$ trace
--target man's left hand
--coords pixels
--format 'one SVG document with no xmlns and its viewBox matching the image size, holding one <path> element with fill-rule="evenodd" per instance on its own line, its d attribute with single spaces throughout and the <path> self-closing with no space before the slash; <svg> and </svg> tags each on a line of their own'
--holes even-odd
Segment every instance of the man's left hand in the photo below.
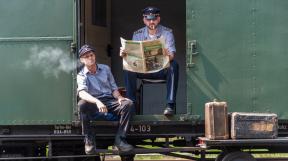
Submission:
<svg viewBox="0 0 288 161">
<path fill-rule="evenodd" d="M 164 52 L 163 55 L 168 56 L 170 61 L 174 59 L 174 54 L 170 53 L 167 48 L 164 48 Z"/>
<path fill-rule="evenodd" d="M 122 102 L 122 101 L 129 100 L 131 99 L 129 99 L 121 96 L 118 98 L 118 102 L 121 106 Z"/>
</svg>

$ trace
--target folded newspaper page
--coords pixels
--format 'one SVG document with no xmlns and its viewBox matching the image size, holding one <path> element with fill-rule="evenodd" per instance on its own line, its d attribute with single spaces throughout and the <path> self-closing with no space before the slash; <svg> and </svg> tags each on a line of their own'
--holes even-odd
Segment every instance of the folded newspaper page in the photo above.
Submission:
<svg viewBox="0 0 288 161">
<path fill-rule="evenodd" d="M 154 40 L 144 41 L 140 41 L 126 40 L 122 38 L 120 38 L 122 47 L 120 48 L 124 49 L 127 54 L 123 57 L 123 68 L 126 70 L 141 73 L 151 73 L 156 72 L 168 67 L 169 65 L 169 56 L 165 55 L 164 54 L 164 40 L 161 36 L 161 38 Z"/>
</svg>

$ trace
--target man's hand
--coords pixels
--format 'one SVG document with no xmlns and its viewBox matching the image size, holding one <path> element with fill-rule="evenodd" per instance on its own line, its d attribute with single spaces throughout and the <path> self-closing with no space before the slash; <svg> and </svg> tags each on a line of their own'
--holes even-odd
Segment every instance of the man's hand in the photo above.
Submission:
<svg viewBox="0 0 288 161">
<path fill-rule="evenodd" d="M 120 47 L 120 57 L 125 57 L 127 55 L 127 51 L 122 47 Z"/>
<path fill-rule="evenodd" d="M 99 102 L 96 103 L 97 106 L 99 110 L 99 112 L 103 113 L 107 113 L 108 112 L 107 108 L 103 103 L 99 101 Z"/>
<path fill-rule="evenodd" d="M 121 106 L 122 102 L 122 101 L 129 100 L 130 100 L 130 99 L 120 96 L 118 98 L 118 102 Z"/>
<path fill-rule="evenodd" d="M 84 90 L 83 90 L 79 92 L 79 97 L 84 100 L 91 103 L 95 103 L 97 107 L 99 110 L 99 112 L 104 112 L 104 113 L 108 112 L 107 108 L 101 101 L 94 97 Z"/>
<path fill-rule="evenodd" d="M 163 55 L 168 56 L 169 56 L 169 59 L 170 61 L 174 59 L 174 54 L 169 52 L 167 48 L 164 48 L 164 52 Z"/>
</svg>

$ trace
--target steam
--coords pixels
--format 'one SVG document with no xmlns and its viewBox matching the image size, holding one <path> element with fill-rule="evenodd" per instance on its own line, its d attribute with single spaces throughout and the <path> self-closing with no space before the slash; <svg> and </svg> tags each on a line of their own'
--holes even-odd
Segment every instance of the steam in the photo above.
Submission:
<svg viewBox="0 0 288 161">
<path fill-rule="evenodd" d="M 32 48 L 31 49 L 31 54 L 29 58 L 29 59 L 24 62 L 24 67 L 25 65 L 26 69 L 33 68 L 37 68 L 43 71 L 43 73 L 46 77 L 51 76 L 51 75 L 56 77 L 57 79 L 61 72 L 69 73 L 76 68 L 76 61 L 69 57 L 69 53 L 65 52 L 59 48 L 47 47 L 40 49 L 38 47 L 34 47 Z"/>
</svg>

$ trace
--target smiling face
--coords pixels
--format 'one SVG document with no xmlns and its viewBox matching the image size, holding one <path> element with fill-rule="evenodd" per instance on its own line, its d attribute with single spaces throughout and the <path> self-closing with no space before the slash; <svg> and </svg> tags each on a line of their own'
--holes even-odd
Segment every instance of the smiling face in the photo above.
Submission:
<svg viewBox="0 0 288 161">
<path fill-rule="evenodd" d="M 156 30 L 157 27 L 160 22 L 160 16 L 155 17 L 155 19 L 147 19 L 144 15 L 143 20 L 144 24 L 150 29 L 148 30 Z"/>
</svg>

